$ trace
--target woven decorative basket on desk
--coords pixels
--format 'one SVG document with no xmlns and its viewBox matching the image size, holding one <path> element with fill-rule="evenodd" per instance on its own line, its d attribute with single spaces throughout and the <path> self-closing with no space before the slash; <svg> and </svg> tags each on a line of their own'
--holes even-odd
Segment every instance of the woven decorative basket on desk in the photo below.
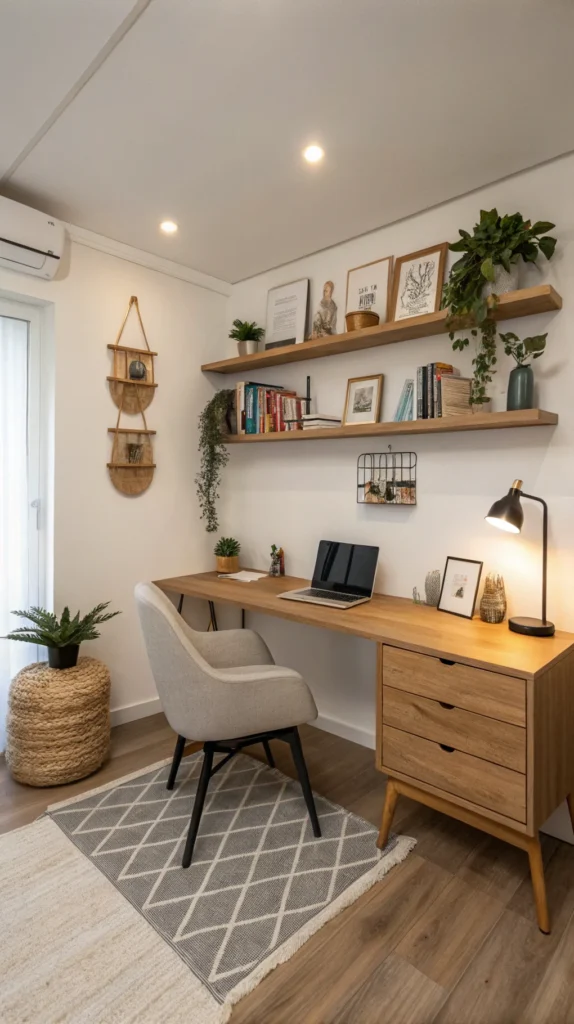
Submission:
<svg viewBox="0 0 574 1024">
<path fill-rule="evenodd" d="M 102 765 L 108 753 L 110 737 L 110 717 L 109 713 L 110 675 L 106 666 L 95 658 L 81 657 L 76 667 L 64 670 L 51 669 L 46 663 L 34 663 L 19 672 L 10 686 L 7 726 L 6 760 L 12 775 L 17 781 L 34 786 L 48 786 L 72 782 L 91 774 Z"/>
</svg>

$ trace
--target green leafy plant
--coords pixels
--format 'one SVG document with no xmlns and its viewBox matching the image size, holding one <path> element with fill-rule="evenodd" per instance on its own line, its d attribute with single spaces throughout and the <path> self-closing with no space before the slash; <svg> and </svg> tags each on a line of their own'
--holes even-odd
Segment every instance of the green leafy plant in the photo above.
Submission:
<svg viewBox="0 0 574 1024">
<path fill-rule="evenodd" d="M 229 334 L 229 337 L 238 341 L 243 341 L 252 340 L 259 342 L 263 337 L 265 333 L 264 328 L 257 326 L 256 322 L 241 321 L 240 319 L 233 320 L 233 326 Z"/>
<path fill-rule="evenodd" d="M 539 358 L 545 353 L 547 334 L 528 337 L 521 341 L 515 333 L 511 332 L 499 333 L 504 347 L 504 351 L 507 356 L 512 356 L 518 366 L 526 365 L 526 360 Z"/>
<path fill-rule="evenodd" d="M 226 418 L 233 405 L 235 394 L 234 390 L 225 389 L 216 393 L 209 401 L 199 416 L 199 450 L 201 454 L 200 469 L 195 478 L 201 517 L 206 520 L 206 532 L 215 532 L 218 528 L 218 520 L 216 503 L 219 496 L 218 489 L 221 479 L 221 473 L 227 462 L 229 457 L 225 444 L 225 435 L 224 431 Z"/>
<path fill-rule="evenodd" d="M 456 332 L 472 323 L 471 336 L 479 339 L 476 356 L 473 361 L 474 373 L 471 397 L 471 404 L 481 404 L 489 400 L 485 389 L 491 381 L 496 363 L 496 329 L 492 315 L 498 303 L 496 294 L 484 297 L 484 285 L 495 282 L 495 268 L 499 265 L 509 272 L 512 265 L 521 259 L 527 262 L 535 262 L 541 251 L 550 260 L 555 252 L 556 239 L 546 233 L 555 226 L 551 222 L 539 221 L 533 224 L 525 220 L 520 213 L 502 216 L 495 209 L 488 211 L 481 210 L 479 223 L 474 226 L 473 233 L 459 229 L 460 238 L 449 246 L 450 251 L 465 253 L 453 266 L 443 292 L 443 307 L 448 310 L 447 326 L 454 349 L 462 351 L 469 343 L 469 337 L 456 338 Z"/>
<path fill-rule="evenodd" d="M 52 648 L 60 648 L 78 645 L 85 641 L 98 638 L 100 634 L 96 626 L 115 617 L 121 612 L 104 612 L 110 602 L 98 605 L 81 619 L 79 610 L 72 618 L 68 607 L 64 608 L 60 619 L 54 614 L 38 607 L 33 607 L 26 611 L 15 611 L 11 613 L 23 619 L 28 619 L 32 626 L 19 627 L 8 634 L 6 639 L 15 640 Z"/>
<path fill-rule="evenodd" d="M 233 538 L 221 537 L 214 548 L 214 554 L 219 557 L 231 557 L 239 555 L 241 548 L 240 542 Z"/>
</svg>

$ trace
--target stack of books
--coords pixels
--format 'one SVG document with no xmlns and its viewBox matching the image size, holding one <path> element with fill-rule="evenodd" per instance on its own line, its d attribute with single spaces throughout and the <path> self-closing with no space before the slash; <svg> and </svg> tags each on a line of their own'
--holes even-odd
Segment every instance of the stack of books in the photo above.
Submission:
<svg viewBox="0 0 574 1024">
<path fill-rule="evenodd" d="M 444 374 L 441 380 L 441 414 L 443 417 L 455 415 L 464 415 L 471 412 L 470 399 L 472 382 L 472 378 L 463 378 L 459 376 L 449 375 Z"/>
<path fill-rule="evenodd" d="M 302 417 L 302 424 L 303 430 L 334 428 L 341 426 L 342 422 L 340 417 L 316 413 L 304 413 Z"/>
<path fill-rule="evenodd" d="M 415 407 L 416 419 L 426 419 L 437 418 L 443 416 L 443 379 L 447 376 L 451 379 L 459 377 L 459 372 L 450 364 L 439 362 L 434 362 L 417 368 L 415 384 L 415 394 L 416 398 Z M 465 411 L 470 412 L 470 405 Z"/>
<path fill-rule="evenodd" d="M 278 432 L 302 429 L 302 416 L 305 409 L 305 399 L 298 397 L 296 392 L 279 386 L 272 386 L 255 382 L 239 382 L 236 387 L 237 434 L 253 434 Z"/>
<path fill-rule="evenodd" d="M 394 417 L 394 422 L 400 422 L 413 420 L 414 398 L 414 379 L 407 379 L 404 383 L 403 387 L 396 409 Z"/>
</svg>

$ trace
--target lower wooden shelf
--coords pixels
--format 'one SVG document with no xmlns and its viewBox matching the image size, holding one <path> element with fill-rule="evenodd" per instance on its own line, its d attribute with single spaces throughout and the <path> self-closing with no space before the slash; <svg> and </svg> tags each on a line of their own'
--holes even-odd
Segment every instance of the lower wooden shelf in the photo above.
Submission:
<svg viewBox="0 0 574 1024">
<path fill-rule="evenodd" d="M 230 444 L 245 443 L 302 441 L 346 438 L 439 433 L 520 427 L 549 426 L 558 424 L 558 414 L 538 409 L 482 413 L 444 417 L 435 419 L 369 424 L 361 424 L 324 429 L 290 431 L 275 433 L 231 435 L 226 436 L 225 442 Z"/>
</svg>

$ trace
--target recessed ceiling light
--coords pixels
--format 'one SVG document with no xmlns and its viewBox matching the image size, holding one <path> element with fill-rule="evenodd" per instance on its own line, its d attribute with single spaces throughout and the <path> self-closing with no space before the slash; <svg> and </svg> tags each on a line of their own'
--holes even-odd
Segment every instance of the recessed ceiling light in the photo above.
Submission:
<svg viewBox="0 0 574 1024">
<path fill-rule="evenodd" d="M 160 228 L 163 233 L 170 234 L 176 233 L 178 229 L 178 225 L 174 222 L 170 220 L 166 220 L 160 223 Z"/>
<path fill-rule="evenodd" d="M 310 163 L 316 163 L 320 161 L 324 156 L 324 152 L 322 148 L 316 144 L 312 144 L 305 148 L 303 152 L 304 158 Z"/>
</svg>

